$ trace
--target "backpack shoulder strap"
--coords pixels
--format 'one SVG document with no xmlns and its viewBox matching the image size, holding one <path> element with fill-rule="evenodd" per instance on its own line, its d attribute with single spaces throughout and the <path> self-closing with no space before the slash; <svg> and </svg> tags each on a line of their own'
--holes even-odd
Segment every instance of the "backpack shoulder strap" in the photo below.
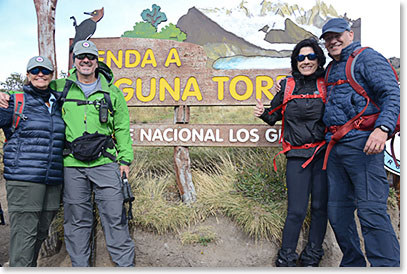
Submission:
<svg viewBox="0 0 407 274">
<path fill-rule="evenodd" d="M 71 87 L 74 82 L 72 80 L 66 79 L 64 88 L 61 96 L 60 99 L 62 103 L 63 104 L 66 100 L 66 98 Z"/>
<path fill-rule="evenodd" d="M 347 61 L 345 70 L 346 76 L 348 82 L 356 92 L 362 96 L 366 99 L 368 103 L 371 102 L 379 111 L 380 109 L 370 98 L 363 87 L 356 81 L 354 73 L 354 68 L 358 57 L 360 53 L 361 53 L 366 49 L 369 47 L 361 47 L 363 48 L 356 49 L 349 57 Z"/>
<path fill-rule="evenodd" d="M 108 108 L 112 116 L 114 113 L 114 111 L 110 95 L 108 92 L 103 92 L 104 98 L 107 104 L 108 104 Z"/>
<path fill-rule="evenodd" d="M 287 103 L 291 100 L 291 97 L 295 87 L 295 81 L 293 77 L 287 77 L 286 80 L 286 84 L 284 92 L 284 96 L 283 103 L 279 106 L 270 111 L 269 114 L 271 114 L 281 108 L 281 114 L 283 118 L 282 117 L 281 135 L 279 141 L 281 143 L 283 139 L 284 131 L 284 115 Z"/>
<path fill-rule="evenodd" d="M 283 108 L 282 115 L 284 112 L 284 110 L 286 105 L 288 101 L 287 98 L 287 94 L 292 94 L 293 91 L 295 86 L 295 81 L 294 81 L 293 77 L 287 77 L 286 80 L 286 84 L 285 88 L 284 93 L 283 103 L 270 111 L 269 112 L 270 115 L 280 109 Z M 290 82 L 293 81 L 294 83 L 294 85 L 291 85 L 291 87 L 288 87 L 288 83 Z M 287 91 L 287 89 L 291 89 L 292 88 L 291 92 L 289 91 Z M 280 92 L 282 92 L 281 90 Z"/>
<path fill-rule="evenodd" d="M 288 77 L 286 83 L 286 85 L 284 93 L 283 105 L 286 105 L 292 98 L 291 99 L 294 90 L 295 88 L 295 81 L 293 77 Z"/>
<path fill-rule="evenodd" d="M 360 84 L 355 80 L 354 73 L 354 69 L 356 62 L 357 59 L 360 53 L 364 51 L 368 47 L 363 47 L 365 48 L 360 48 L 355 50 L 349 57 L 347 61 L 345 70 L 346 76 L 347 79 L 349 83 L 356 92 L 366 98 L 367 100 L 368 96 L 366 92 Z"/>
<path fill-rule="evenodd" d="M 25 120 L 28 118 L 23 114 L 25 103 L 25 94 L 23 93 L 17 93 L 15 94 L 14 95 L 14 109 L 12 125 L 11 131 L 14 133 L 21 119 Z"/>
<path fill-rule="evenodd" d="M 325 83 L 325 79 L 322 77 L 321 77 L 317 79 L 317 88 L 321 96 L 321 98 L 325 105 L 326 101 L 327 91 Z"/>
<path fill-rule="evenodd" d="M 327 86 L 329 85 L 328 80 L 329 74 L 331 70 L 333 63 L 333 61 L 331 61 L 328 65 L 325 72 L 325 78 L 324 76 L 325 85 Z"/>
</svg>

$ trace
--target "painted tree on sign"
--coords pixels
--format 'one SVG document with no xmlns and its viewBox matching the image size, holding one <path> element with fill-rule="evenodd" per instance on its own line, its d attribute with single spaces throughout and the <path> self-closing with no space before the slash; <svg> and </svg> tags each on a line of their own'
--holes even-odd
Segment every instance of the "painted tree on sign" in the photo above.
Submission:
<svg viewBox="0 0 407 274">
<path fill-rule="evenodd" d="M 142 19 L 147 22 L 152 24 L 155 28 L 162 22 L 168 21 L 166 16 L 165 13 L 161 12 L 161 7 L 157 5 L 153 4 L 152 6 L 152 10 L 147 9 L 143 10 L 143 11 L 141 14 Z"/>
<path fill-rule="evenodd" d="M 168 21 L 167 20 L 166 14 L 160 11 L 160 7 L 154 4 L 152 7 L 152 10 L 146 9 L 140 14 L 144 22 L 138 22 L 134 25 L 133 30 L 125 31 L 121 37 L 142 38 L 163 39 L 179 41 L 183 41 L 186 40 L 186 34 L 180 30 L 177 26 L 171 23 L 166 26 L 162 28 L 160 32 L 157 32 L 157 26 L 162 22 Z"/>
</svg>

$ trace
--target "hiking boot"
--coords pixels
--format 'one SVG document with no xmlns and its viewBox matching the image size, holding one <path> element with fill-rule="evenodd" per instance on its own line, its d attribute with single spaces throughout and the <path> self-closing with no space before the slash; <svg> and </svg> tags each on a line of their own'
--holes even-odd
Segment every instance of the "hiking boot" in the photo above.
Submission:
<svg viewBox="0 0 407 274">
<path fill-rule="evenodd" d="M 278 252 L 278 254 L 276 262 L 276 266 L 279 267 L 296 267 L 297 265 L 298 255 L 294 250 L 288 249 L 280 249 Z"/>
<path fill-rule="evenodd" d="M 305 267 L 318 267 L 321 260 L 324 254 L 322 247 L 318 247 L 313 243 L 310 244 L 309 243 L 301 253 L 299 258 L 299 262 L 300 266 Z"/>
</svg>

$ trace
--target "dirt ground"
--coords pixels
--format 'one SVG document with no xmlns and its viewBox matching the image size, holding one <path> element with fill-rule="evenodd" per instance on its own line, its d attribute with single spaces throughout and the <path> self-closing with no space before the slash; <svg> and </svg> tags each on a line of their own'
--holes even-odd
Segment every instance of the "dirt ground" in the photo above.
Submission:
<svg viewBox="0 0 407 274">
<path fill-rule="evenodd" d="M 205 246 L 200 244 L 182 245 L 179 236 L 174 234 L 158 235 L 150 231 L 144 231 L 136 227 L 132 235 L 136 245 L 136 267 L 273 267 L 279 245 L 280 244 L 264 240 L 255 241 L 243 233 L 228 217 L 212 217 L 197 226 L 210 226 L 215 233 L 217 238 L 216 242 L 209 243 Z M 0 178 L 0 200 L 5 214 L 7 225 L 0 227 L 0 264 L 4 264 L 8 261 L 9 229 L 4 179 Z M 319 266 L 328 267 L 337 267 L 342 256 L 329 225 L 324 244 L 325 255 Z M 71 267 L 70 259 L 63 246 L 58 254 L 48 258 L 40 258 L 39 267 Z M 97 237 L 96 266 L 103 267 L 109 267 L 114 266 L 106 249 L 103 233 L 99 231 Z M 394 228 L 399 236 L 399 215 L 398 210 L 390 210 Z M 301 234 L 297 251 L 300 252 L 306 243 L 306 235 Z"/>
</svg>

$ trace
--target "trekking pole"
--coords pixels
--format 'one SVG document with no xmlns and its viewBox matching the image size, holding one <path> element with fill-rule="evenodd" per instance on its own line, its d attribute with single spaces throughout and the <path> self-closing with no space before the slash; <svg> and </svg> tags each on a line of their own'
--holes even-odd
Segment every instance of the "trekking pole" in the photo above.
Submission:
<svg viewBox="0 0 407 274">
<path fill-rule="evenodd" d="M 123 173 L 122 182 L 122 186 L 124 198 L 124 202 L 122 203 L 128 203 L 129 205 L 128 213 L 127 214 L 127 218 L 129 221 L 133 219 L 132 208 L 132 203 L 135 199 L 134 195 L 133 194 L 127 178 L 125 173 Z"/>
<path fill-rule="evenodd" d="M 92 196 L 91 201 L 92 201 L 93 221 L 91 234 L 90 243 L 91 252 L 90 254 L 89 263 L 91 267 L 95 267 L 96 265 L 96 233 L 97 221 L 96 206 L 95 197 L 95 193 L 93 190 L 93 185 L 92 187 Z"/>
<path fill-rule="evenodd" d="M 4 213 L 1 206 L 1 202 L 0 205 L 0 225 L 5 225 L 6 224 L 5 221 L 4 217 Z"/>
</svg>

